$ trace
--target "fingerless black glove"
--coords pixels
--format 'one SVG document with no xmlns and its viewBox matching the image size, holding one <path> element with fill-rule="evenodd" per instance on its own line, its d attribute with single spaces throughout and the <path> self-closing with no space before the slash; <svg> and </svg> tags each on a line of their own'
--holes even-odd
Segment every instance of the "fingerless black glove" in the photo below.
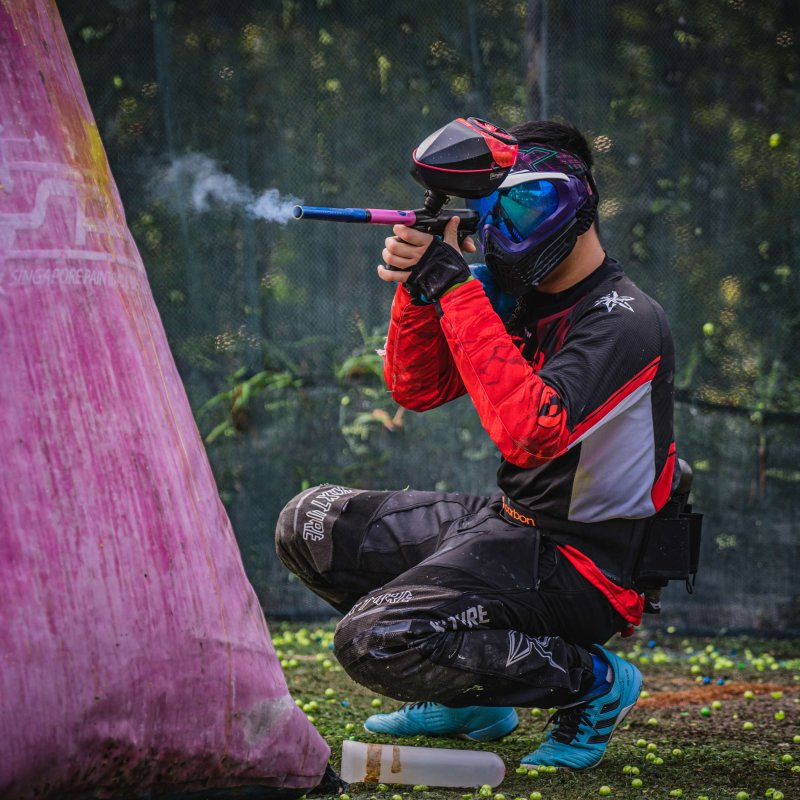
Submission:
<svg viewBox="0 0 800 800">
<path fill-rule="evenodd" d="M 423 303 L 433 303 L 439 300 L 448 289 L 471 278 L 471 273 L 461 254 L 449 245 L 438 239 L 434 239 L 420 260 L 411 268 L 409 277 L 405 285 L 416 302 Z"/>
</svg>

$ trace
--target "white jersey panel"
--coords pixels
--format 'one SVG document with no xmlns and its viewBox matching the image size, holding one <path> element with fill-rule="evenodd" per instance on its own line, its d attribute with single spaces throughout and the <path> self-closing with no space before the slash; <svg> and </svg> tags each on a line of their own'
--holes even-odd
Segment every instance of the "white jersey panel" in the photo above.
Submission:
<svg viewBox="0 0 800 800">
<path fill-rule="evenodd" d="M 624 401 L 624 410 L 606 418 L 582 437 L 580 456 L 574 479 L 568 519 L 580 522 L 592 522 L 616 518 L 641 518 L 653 515 L 656 511 L 651 496 L 655 475 L 653 410 L 651 404 L 651 384 L 647 383 L 636 390 Z"/>
</svg>

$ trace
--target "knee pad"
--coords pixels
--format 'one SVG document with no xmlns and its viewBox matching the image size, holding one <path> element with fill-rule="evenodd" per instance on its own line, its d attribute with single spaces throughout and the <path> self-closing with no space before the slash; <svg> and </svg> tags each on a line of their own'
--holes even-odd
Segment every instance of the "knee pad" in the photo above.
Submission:
<svg viewBox="0 0 800 800">
<path fill-rule="evenodd" d="M 330 570 L 333 556 L 332 532 L 334 524 L 352 498 L 363 491 L 330 484 L 322 484 L 300 493 L 289 502 L 280 513 L 276 526 L 276 550 L 283 563 L 302 578 L 309 579 Z"/>
<path fill-rule="evenodd" d="M 294 498 L 284 506 L 278 517 L 275 530 L 275 543 L 277 554 L 285 565 L 291 569 L 293 565 L 291 557 L 295 546 L 297 536 L 296 523 L 300 501 L 306 493 L 304 492 Z"/>
<path fill-rule="evenodd" d="M 320 485 L 296 495 L 281 511 L 276 524 L 275 535 L 276 552 L 285 566 L 300 577 L 307 580 L 330 566 L 330 535 L 326 536 L 325 528 L 320 517 L 325 515 L 312 505 L 313 500 L 330 486 Z"/>
<path fill-rule="evenodd" d="M 403 701 L 419 700 L 425 692 L 430 691 L 429 674 L 423 667 L 426 660 L 423 654 L 412 645 L 408 623 L 399 623 L 377 620 L 366 629 L 345 618 L 338 626 L 334 640 L 334 654 L 344 670 L 354 681 L 377 693 Z"/>
<path fill-rule="evenodd" d="M 338 624 L 334 638 L 334 653 L 342 667 L 353 680 L 378 693 L 403 701 L 438 698 L 442 692 L 448 697 L 455 679 L 448 671 L 447 680 L 442 680 L 437 665 L 430 661 L 431 656 L 451 633 L 445 630 L 433 609 L 459 596 L 457 592 L 439 587 L 409 586 L 384 588 L 362 598 Z"/>
</svg>

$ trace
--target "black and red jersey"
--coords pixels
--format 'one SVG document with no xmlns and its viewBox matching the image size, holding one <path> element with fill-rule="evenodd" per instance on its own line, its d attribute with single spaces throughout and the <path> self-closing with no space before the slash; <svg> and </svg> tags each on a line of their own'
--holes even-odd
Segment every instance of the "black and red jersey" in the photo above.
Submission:
<svg viewBox="0 0 800 800">
<path fill-rule="evenodd" d="M 591 537 L 594 523 L 608 542 L 613 520 L 640 520 L 651 516 L 663 507 L 673 490 L 675 455 L 673 436 L 674 350 L 668 323 L 662 308 L 627 277 L 615 261 L 609 259 L 582 281 L 559 295 L 534 292 L 528 298 L 529 313 L 519 334 L 512 336 L 492 307 L 478 279 L 470 281 L 445 294 L 437 305 L 416 305 L 401 284 L 394 298 L 384 366 L 385 379 L 394 399 L 407 408 L 420 411 L 440 405 L 468 392 L 488 433 L 502 454 L 497 484 L 512 502 L 533 513 L 585 526 Z M 621 578 L 611 562 L 604 564 L 596 546 L 587 551 L 609 577 Z"/>
</svg>

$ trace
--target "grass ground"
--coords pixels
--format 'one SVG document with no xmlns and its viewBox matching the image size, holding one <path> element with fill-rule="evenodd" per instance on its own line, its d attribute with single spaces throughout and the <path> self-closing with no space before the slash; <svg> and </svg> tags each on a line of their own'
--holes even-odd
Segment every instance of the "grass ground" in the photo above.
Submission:
<svg viewBox="0 0 800 800">
<path fill-rule="evenodd" d="M 317 626 L 271 625 L 272 637 L 292 695 L 331 746 L 331 763 L 339 769 L 343 739 L 417 746 L 491 750 L 504 760 L 507 776 L 487 796 L 496 800 L 574 800 L 607 796 L 622 799 L 742 800 L 760 798 L 800 800 L 800 640 L 706 639 L 684 637 L 677 633 L 650 633 L 642 630 L 629 639 L 613 639 L 609 647 L 638 665 L 644 676 L 644 689 L 639 702 L 618 729 L 600 766 L 586 772 L 532 772 L 518 770 L 519 758 L 535 749 L 542 739 L 547 710 L 518 709 L 521 722 L 517 730 L 502 740 L 481 745 L 455 739 L 399 738 L 369 735 L 363 728 L 363 720 L 372 713 L 395 710 L 401 703 L 375 695 L 351 681 L 336 663 L 331 651 L 333 623 Z M 478 787 L 455 789 L 351 783 L 346 794 L 353 800 L 482 800 Z"/>
</svg>

